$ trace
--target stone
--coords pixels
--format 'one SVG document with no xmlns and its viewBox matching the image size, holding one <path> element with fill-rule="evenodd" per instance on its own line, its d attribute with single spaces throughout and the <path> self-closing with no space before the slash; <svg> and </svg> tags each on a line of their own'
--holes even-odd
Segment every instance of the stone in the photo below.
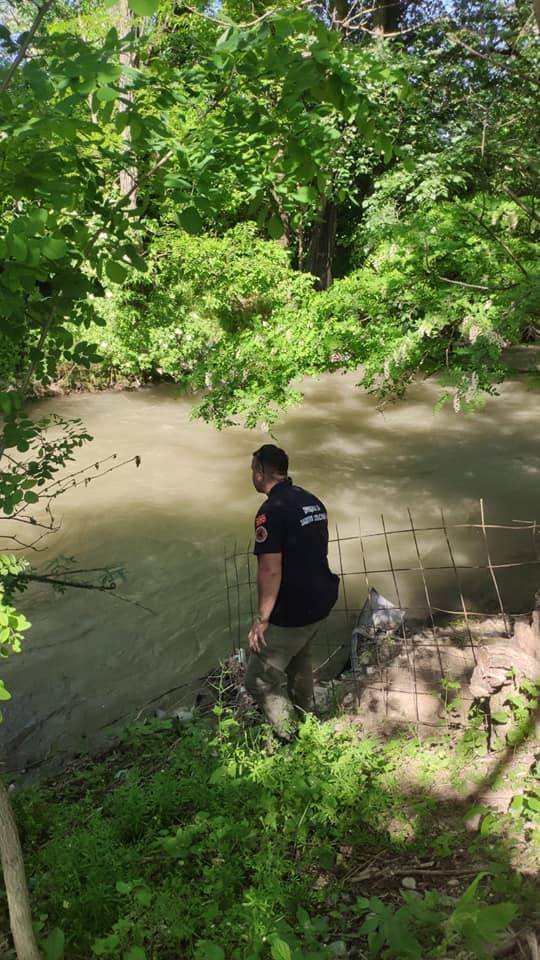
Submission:
<svg viewBox="0 0 540 960">
<path fill-rule="evenodd" d="M 194 708 L 178 708 L 172 712 L 171 716 L 175 718 L 180 722 L 188 722 L 193 720 L 194 714 Z"/>
<path fill-rule="evenodd" d="M 402 886 L 407 889 L 412 890 L 416 890 L 417 885 L 416 881 L 414 877 L 404 877 L 402 880 Z"/>
<path fill-rule="evenodd" d="M 330 703 L 332 695 L 331 687 L 328 687 L 321 684 L 314 684 L 314 697 L 315 705 L 318 710 L 323 710 L 327 709 Z"/>
<path fill-rule="evenodd" d="M 348 956 L 348 951 L 347 946 L 344 941 L 335 941 L 328 945 L 328 949 L 329 953 L 332 958 L 340 958 Z"/>
</svg>

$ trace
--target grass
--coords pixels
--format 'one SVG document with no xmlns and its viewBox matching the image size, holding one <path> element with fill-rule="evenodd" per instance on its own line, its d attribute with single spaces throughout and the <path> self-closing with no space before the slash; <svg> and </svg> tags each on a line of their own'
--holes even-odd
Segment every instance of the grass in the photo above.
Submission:
<svg viewBox="0 0 540 960">
<path fill-rule="evenodd" d="M 200 718 L 175 729 L 170 721 L 153 721 L 127 729 L 119 746 L 104 759 L 73 770 L 55 782 L 15 793 L 15 808 L 24 846 L 31 897 L 46 960 L 91 960 L 94 956 L 138 960 L 325 960 L 335 957 L 446 958 L 491 957 L 494 943 L 521 925 L 535 923 L 538 897 L 532 876 L 540 846 L 540 819 L 495 812 L 477 803 L 475 829 L 471 829 L 471 784 L 464 779 L 472 758 L 444 733 L 428 742 L 409 737 L 383 742 L 362 737 L 351 720 L 306 721 L 294 746 L 274 747 L 264 727 L 242 728 L 231 714 L 219 707 L 211 722 Z M 527 765 L 512 771 L 512 790 L 526 792 L 539 783 Z"/>
</svg>

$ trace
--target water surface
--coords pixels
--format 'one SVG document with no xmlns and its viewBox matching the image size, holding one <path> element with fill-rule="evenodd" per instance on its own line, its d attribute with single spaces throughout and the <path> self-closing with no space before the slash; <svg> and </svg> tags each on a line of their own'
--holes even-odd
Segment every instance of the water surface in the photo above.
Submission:
<svg viewBox="0 0 540 960">
<path fill-rule="evenodd" d="M 168 385 L 137 391 L 77 395 L 39 403 L 40 411 L 82 418 L 96 440 L 80 452 L 77 466 L 117 453 L 119 461 L 140 454 L 141 468 L 130 465 L 67 493 L 57 504 L 62 525 L 37 560 L 42 565 L 56 555 L 76 556 L 81 567 L 123 565 L 128 577 L 120 592 L 152 609 L 152 613 L 97 593 L 73 591 L 58 596 L 45 587 L 32 587 L 20 602 L 33 624 L 22 656 L 13 659 L 3 672 L 14 697 L 1 730 L 11 770 L 57 758 L 97 742 L 100 731 L 157 703 L 161 695 L 206 672 L 231 647 L 224 581 L 224 553 L 247 548 L 260 497 L 251 487 L 250 460 L 253 449 L 272 438 L 289 451 L 293 480 L 313 491 L 328 505 L 334 536 L 336 523 L 342 537 L 381 530 L 381 513 L 389 530 L 409 526 L 408 507 L 419 527 L 439 523 L 441 505 L 449 521 L 479 521 L 479 497 L 484 497 L 489 522 L 539 519 L 540 458 L 537 396 L 518 380 L 504 385 L 501 397 L 490 401 L 484 411 L 464 418 L 447 409 L 435 413 L 436 387 L 428 382 L 413 389 L 406 402 L 379 411 L 373 399 L 354 387 L 355 376 L 327 376 L 304 385 L 305 403 L 287 413 L 270 436 L 236 427 L 222 431 L 190 418 L 190 401 Z M 531 567 L 502 576 L 503 601 L 512 609 L 524 608 L 532 597 L 533 576 Z M 502 532 L 490 535 L 495 561 L 531 558 L 532 545 L 523 536 Z M 467 576 L 462 587 L 472 602 L 494 603 L 493 588 L 487 573 Z M 448 553 L 438 534 L 418 535 L 426 564 L 448 563 Z M 478 556 L 480 531 L 465 531 L 454 539 L 457 563 Z M 456 602 L 453 580 L 446 571 L 430 576 L 434 597 L 442 602 Z M 404 566 L 416 564 L 409 534 L 392 538 L 394 561 Z M 418 577 L 399 576 L 402 603 L 420 603 L 421 586 Z M 353 607 L 364 602 L 365 578 L 360 575 L 347 580 L 347 603 Z M 377 569 L 387 563 L 384 538 L 369 541 L 368 565 Z M 341 558 L 348 571 L 361 570 L 358 543 L 346 541 Z M 393 592 L 392 577 L 373 578 L 381 590 Z M 348 635 L 348 625 L 337 617 L 332 630 Z M 239 632 L 244 637 L 249 612 L 245 601 Z M 331 561 L 336 568 L 339 560 L 334 546 Z"/>
</svg>

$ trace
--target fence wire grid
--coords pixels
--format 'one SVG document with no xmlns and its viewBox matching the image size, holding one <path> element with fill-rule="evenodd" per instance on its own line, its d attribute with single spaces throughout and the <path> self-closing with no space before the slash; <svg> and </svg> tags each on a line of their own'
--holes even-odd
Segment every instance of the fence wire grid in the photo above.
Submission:
<svg viewBox="0 0 540 960">
<path fill-rule="evenodd" d="M 415 523 L 410 508 L 406 512 L 408 523 L 392 528 L 381 513 L 379 530 L 364 533 L 358 523 L 358 533 L 342 535 L 336 524 L 329 540 L 329 567 L 340 576 L 340 595 L 314 652 L 316 674 L 331 680 L 344 669 L 355 685 L 376 692 L 383 700 L 382 710 L 388 714 L 393 696 L 410 696 L 415 720 L 424 724 L 420 699 L 440 694 L 440 680 L 467 679 L 476 663 L 478 646 L 486 640 L 486 625 L 494 631 L 487 639 L 511 637 L 513 620 L 532 610 L 535 593 L 540 587 L 540 523 L 535 520 L 514 520 L 504 523 L 487 523 L 483 499 L 479 502 L 478 522 L 448 522 L 442 509 L 439 522 L 425 525 Z M 256 560 L 249 542 L 245 549 L 234 548 L 224 559 L 229 634 L 233 653 L 246 646 L 247 627 L 257 611 Z M 362 628 L 362 613 L 374 590 L 395 614 L 392 629 L 370 631 Z"/>
</svg>

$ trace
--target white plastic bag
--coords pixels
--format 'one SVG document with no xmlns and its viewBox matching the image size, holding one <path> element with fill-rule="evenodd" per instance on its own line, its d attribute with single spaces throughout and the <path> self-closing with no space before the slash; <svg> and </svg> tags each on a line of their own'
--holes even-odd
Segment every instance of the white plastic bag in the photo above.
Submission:
<svg viewBox="0 0 540 960">
<path fill-rule="evenodd" d="M 373 586 L 369 590 L 367 599 L 359 615 L 355 626 L 352 632 L 351 645 L 351 667 L 353 673 L 358 673 L 360 666 L 358 658 L 358 641 L 364 639 L 375 640 L 377 633 L 388 633 L 403 627 L 405 618 L 405 611 L 381 595 Z"/>
</svg>

